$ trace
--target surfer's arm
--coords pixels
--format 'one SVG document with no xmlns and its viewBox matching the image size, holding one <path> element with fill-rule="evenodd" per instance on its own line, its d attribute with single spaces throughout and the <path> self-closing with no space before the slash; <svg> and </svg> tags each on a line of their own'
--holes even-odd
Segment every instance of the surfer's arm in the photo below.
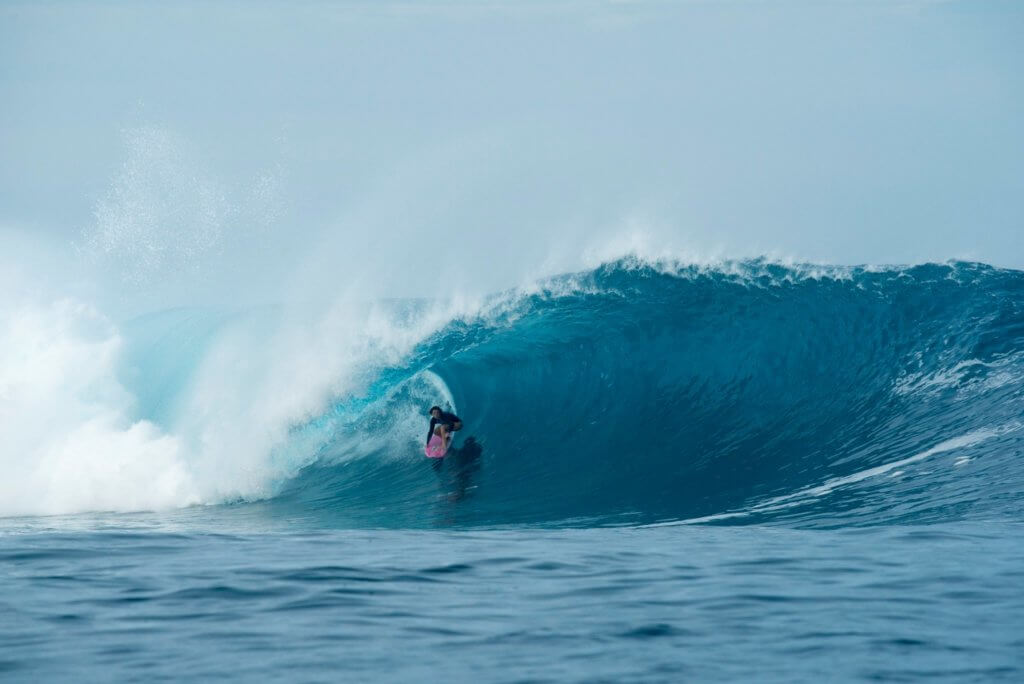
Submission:
<svg viewBox="0 0 1024 684">
<path fill-rule="evenodd" d="M 431 417 L 430 425 L 428 430 L 428 434 L 426 439 L 426 443 L 429 444 L 431 437 L 433 434 L 435 426 L 437 422 L 437 419 Z"/>
</svg>

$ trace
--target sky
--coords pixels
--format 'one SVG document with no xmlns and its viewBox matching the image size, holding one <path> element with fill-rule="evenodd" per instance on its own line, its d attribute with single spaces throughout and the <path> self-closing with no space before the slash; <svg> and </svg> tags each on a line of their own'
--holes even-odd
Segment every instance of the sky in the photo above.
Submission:
<svg viewBox="0 0 1024 684">
<path fill-rule="evenodd" d="M 0 237 L 8 246 L 7 271 L 35 259 L 29 273 L 76 272 L 80 289 L 96 271 L 137 292 L 175 291 L 185 300 L 211 292 L 250 293 L 255 300 L 355 284 L 381 296 L 433 296 L 457 288 L 498 289 L 634 249 L 698 259 L 755 257 L 844 264 L 886 264 L 967 259 L 1024 269 L 1024 2 L 574 2 L 5 2 L 0 3 Z"/>
</svg>

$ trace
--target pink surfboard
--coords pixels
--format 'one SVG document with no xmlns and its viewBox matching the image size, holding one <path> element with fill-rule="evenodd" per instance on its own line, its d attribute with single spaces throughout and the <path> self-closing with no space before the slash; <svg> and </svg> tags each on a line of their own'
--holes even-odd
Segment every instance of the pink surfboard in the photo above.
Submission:
<svg viewBox="0 0 1024 684">
<path fill-rule="evenodd" d="M 424 449 L 425 455 L 429 458 L 441 458 L 446 454 L 447 450 L 444 446 L 442 438 L 438 435 L 434 434 Z"/>
</svg>

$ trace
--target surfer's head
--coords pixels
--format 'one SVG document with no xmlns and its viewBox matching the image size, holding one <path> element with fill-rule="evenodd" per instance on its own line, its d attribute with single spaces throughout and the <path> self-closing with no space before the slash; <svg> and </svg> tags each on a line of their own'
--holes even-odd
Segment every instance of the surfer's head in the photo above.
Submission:
<svg viewBox="0 0 1024 684">
<path fill-rule="evenodd" d="M 428 414 L 436 418 L 440 415 L 441 411 L 442 411 L 440 407 L 435 405 L 429 409 Z M 437 412 L 436 414 L 434 413 Z"/>
</svg>

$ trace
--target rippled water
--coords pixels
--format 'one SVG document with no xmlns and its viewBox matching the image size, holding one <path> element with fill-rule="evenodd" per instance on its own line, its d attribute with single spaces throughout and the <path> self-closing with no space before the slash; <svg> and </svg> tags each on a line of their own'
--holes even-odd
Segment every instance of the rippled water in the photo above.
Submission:
<svg viewBox="0 0 1024 684">
<path fill-rule="evenodd" d="M 431 531 L 289 531 L 250 520 L 201 531 L 189 515 L 7 521 L 0 537 L 0 670 L 5 681 L 52 679 L 139 681 L 166 679 L 297 681 L 674 681 L 697 680 L 817 681 L 832 679 L 1019 681 L 1024 677 L 1024 554 L 1021 525 L 972 523 L 835 530 L 699 526 L 567 530 Z"/>
</svg>

